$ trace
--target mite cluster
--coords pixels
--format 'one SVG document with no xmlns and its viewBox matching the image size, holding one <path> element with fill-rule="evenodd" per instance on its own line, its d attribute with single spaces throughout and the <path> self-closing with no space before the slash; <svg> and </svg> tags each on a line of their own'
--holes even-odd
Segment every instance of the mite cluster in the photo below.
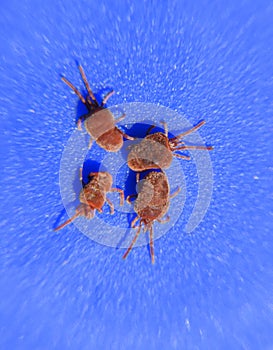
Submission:
<svg viewBox="0 0 273 350">
<path fill-rule="evenodd" d="M 163 121 L 164 133 L 158 132 L 151 134 L 154 125 L 150 126 L 144 139 L 131 147 L 127 159 L 128 168 L 136 172 L 136 182 L 138 186 L 138 193 L 127 196 L 127 202 L 131 203 L 132 198 L 136 198 L 134 202 L 135 219 L 131 222 L 131 227 L 136 229 L 136 233 L 129 247 L 123 256 L 124 260 L 128 256 L 143 228 L 145 232 L 149 231 L 149 241 L 151 260 L 154 264 L 153 225 L 155 221 L 162 223 L 169 221 L 168 211 L 170 203 L 170 199 L 177 195 L 180 189 L 171 195 L 169 182 L 164 170 L 170 167 L 173 157 L 189 160 L 189 156 L 176 153 L 177 152 L 191 149 L 204 150 L 213 150 L 211 146 L 188 145 L 184 143 L 183 138 L 201 127 L 206 121 L 201 121 L 191 129 L 169 139 L 167 124 Z M 135 138 L 124 133 L 116 125 L 119 121 L 125 118 L 124 114 L 116 120 L 110 110 L 106 108 L 107 101 L 114 94 L 113 90 L 106 95 L 100 104 L 92 92 L 83 69 L 80 65 L 79 69 L 87 91 L 86 99 L 65 77 L 61 78 L 77 95 L 86 107 L 88 112 L 80 117 L 77 123 L 79 130 L 83 121 L 90 138 L 89 149 L 94 141 L 105 150 L 111 152 L 116 152 L 123 147 L 123 138 L 134 140 Z M 105 196 L 110 192 L 118 192 L 120 196 L 120 206 L 124 201 L 124 190 L 112 187 L 112 176 L 107 172 L 91 172 L 88 177 L 88 182 L 84 183 L 80 174 L 83 187 L 79 196 L 80 204 L 77 208 L 75 214 L 68 220 L 56 228 L 56 232 L 80 216 L 92 219 L 96 210 L 102 213 L 102 207 L 106 201 L 110 207 L 110 213 L 114 214 L 114 207 L 111 201 Z M 148 171 L 140 182 L 140 174 Z"/>
</svg>

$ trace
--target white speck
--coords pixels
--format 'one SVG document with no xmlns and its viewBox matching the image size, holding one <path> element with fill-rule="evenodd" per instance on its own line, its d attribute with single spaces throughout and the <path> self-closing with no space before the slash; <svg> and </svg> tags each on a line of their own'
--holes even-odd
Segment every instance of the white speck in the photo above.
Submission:
<svg viewBox="0 0 273 350">
<path fill-rule="evenodd" d="M 28 109 L 27 111 L 31 113 L 35 113 L 37 112 L 33 109 Z"/>
<path fill-rule="evenodd" d="M 257 180 L 260 178 L 257 176 L 253 176 L 254 179 Z"/>
<path fill-rule="evenodd" d="M 190 330 L 190 323 L 189 319 L 186 319 L 185 322 L 186 327 L 189 332 Z"/>
</svg>

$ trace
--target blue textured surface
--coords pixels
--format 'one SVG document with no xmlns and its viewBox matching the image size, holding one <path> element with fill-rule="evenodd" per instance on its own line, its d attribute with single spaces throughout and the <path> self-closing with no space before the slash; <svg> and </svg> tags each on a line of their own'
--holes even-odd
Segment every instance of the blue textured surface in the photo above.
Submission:
<svg viewBox="0 0 273 350">
<path fill-rule="evenodd" d="M 0 345 L 1 349 L 253 349 L 273 349 L 273 283 L 272 186 L 273 44 L 273 4 L 269 1 L 213 1 L 169 1 L 165 4 L 145 1 L 80 2 L 64 1 L 4 1 L 1 6 L 0 25 L 0 73 L 1 155 Z M 126 261 L 120 259 L 124 251 L 100 245 L 81 234 L 73 225 L 57 234 L 51 230 L 63 209 L 58 183 L 58 171 L 62 151 L 75 126 L 78 100 L 60 80 L 61 73 L 78 85 L 82 84 L 75 63 L 77 59 L 85 68 L 95 92 L 111 86 L 118 92 L 112 99 L 113 104 L 137 101 L 159 103 L 185 114 L 193 124 L 204 117 L 208 123 L 199 134 L 216 149 L 211 154 L 214 173 L 214 191 L 211 205 L 204 220 L 191 235 L 182 231 L 193 204 L 188 197 L 179 222 L 169 233 L 156 241 L 156 265 L 150 265 L 148 250 L 144 247 L 134 249 Z M 193 183 L 197 180 L 194 168 L 188 163 L 187 183 Z"/>
</svg>

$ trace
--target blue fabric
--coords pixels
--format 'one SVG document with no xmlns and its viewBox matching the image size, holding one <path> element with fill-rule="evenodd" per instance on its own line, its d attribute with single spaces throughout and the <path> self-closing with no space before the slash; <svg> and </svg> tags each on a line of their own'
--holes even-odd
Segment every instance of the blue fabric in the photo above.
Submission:
<svg viewBox="0 0 273 350">
<path fill-rule="evenodd" d="M 0 338 L 0 349 L 269 349 L 273 347 L 273 283 L 272 186 L 273 44 L 272 5 L 267 1 L 169 1 L 163 2 L 133 1 L 11 1 L 1 3 L 0 30 L 0 69 L 1 161 Z M 124 262 L 121 258 L 125 250 L 101 245 L 84 236 L 73 224 L 58 233 L 52 231 L 53 227 L 67 219 L 60 195 L 58 172 L 63 149 L 75 127 L 75 118 L 85 111 L 77 98 L 59 78 L 64 75 L 83 91 L 83 87 L 75 60 L 82 64 L 95 93 L 101 96 L 113 87 L 117 92 L 111 99 L 111 105 L 137 101 L 160 104 L 185 115 L 193 125 L 203 118 L 208 122 L 200 131 L 204 141 L 216 148 L 210 153 L 214 175 L 213 197 L 208 212 L 199 226 L 190 234 L 185 232 L 185 225 L 196 202 L 198 177 L 193 163 L 182 161 L 188 193 L 182 214 L 172 229 L 155 242 L 156 264 L 151 264 L 147 246 L 135 248 Z M 95 145 L 92 151 L 95 160 L 102 150 Z"/>
</svg>

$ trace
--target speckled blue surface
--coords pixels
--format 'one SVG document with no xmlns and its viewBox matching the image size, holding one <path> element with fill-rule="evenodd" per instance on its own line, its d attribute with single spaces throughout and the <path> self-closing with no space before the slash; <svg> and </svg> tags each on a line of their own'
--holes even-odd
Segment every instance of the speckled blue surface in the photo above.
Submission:
<svg viewBox="0 0 273 350">
<path fill-rule="evenodd" d="M 272 67 L 273 47 L 273 1 L 169 1 L 165 4 L 145 1 L 80 2 L 64 1 L 5 1 L 1 4 L 0 27 L 0 73 L 1 157 L 0 344 L 2 349 L 273 349 L 273 244 L 272 159 L 273 71 Z M 114 87 L 117 92 L 112 98 L 112 104 L 135 101 L 157 103 L 183 113 L 192 124 L 204 118 L 208 121 L 199 134 L 216 149 L 211 153 L 214 175 L 214 193 L 208 213 L 197 229 L 189 235 L 183 230 L 195 200 L 188 196 L 183 213 L 174 228 L 155 242 L 156 264 L 151 266 L 147 247 L 135 248 L 125 262 L 121 258 L 124 250 L 103 246 L 87 238 L 72 225 L 58 234 L 52 231 L 57 219 L 66 219 L 59 191 L 58 174 L 62 152 L 69 137 L 74 129 L 78 100 L 61 81 L 60 74 L 64 74 L 77 85 L 82 87 L 75 59 L 85 67 L 95 92 Z M 197 176 L 193 164 L 187 163 L 184 167 L 189 192 L 195 196 Z"/>
</svg>

